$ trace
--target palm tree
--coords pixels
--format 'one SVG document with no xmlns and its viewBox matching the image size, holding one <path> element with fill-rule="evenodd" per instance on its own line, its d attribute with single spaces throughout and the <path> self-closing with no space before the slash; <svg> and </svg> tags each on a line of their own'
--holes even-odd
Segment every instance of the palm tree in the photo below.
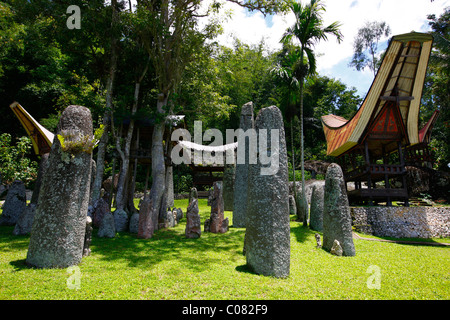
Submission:
<svg viewBox="0 0 450 320">
<path fill-rule="evenodd" d="M 293 26 L 289 27 L 284 34 L 281 40 L 284 43 L 291 43 L 295 38 L 299 43 L 299 57 L 298 64 L 296 68 L 296 77 L 299 82 L 300 108 L 300 133 L 301 155 L 302 194 L 302 199 L 306 199 L 305 189 L 304 168 L 304 143 L 303 120 L 303 93 L 304 81 L 307 76 L 315 73 L 316 69 L 316 60 L 313 48 L 315 44 L 322 40 L 328 40 L 328 35 L 332 35 L 336 37 L 339 44 L 342 40 L 343 36 L 339 29 L 341 25 L 339 22 L 334 22 L 325 28 L 323 25 L 322 13 L 326 10 L 322 0 L 310 0 L 309 4 L 302 5 L 301 1 L 293 1 L 289 3 L 290 9 L 294 13 L 296 20 Z M 303 218 L 303 225 L 307 227 L 307 213 Z"/>
</svg>

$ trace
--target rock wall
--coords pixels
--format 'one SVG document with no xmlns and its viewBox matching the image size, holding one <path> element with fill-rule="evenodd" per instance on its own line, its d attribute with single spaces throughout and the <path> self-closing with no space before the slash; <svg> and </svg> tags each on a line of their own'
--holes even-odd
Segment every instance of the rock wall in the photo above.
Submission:
<svg viewBox="0 0 450 320">
<path fill-rule="evenodd" d="M 351 210 L 353 225 L 357 231 L 382 237 L 407 238 L 427 238 L 450 237 L 450 207 L 352 207 Z"/>
</svg>

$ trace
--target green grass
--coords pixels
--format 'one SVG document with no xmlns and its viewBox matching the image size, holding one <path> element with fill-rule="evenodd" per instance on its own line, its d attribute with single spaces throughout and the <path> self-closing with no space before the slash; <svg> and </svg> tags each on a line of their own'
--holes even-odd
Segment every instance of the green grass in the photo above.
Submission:
<svg viewBox="0 0 450 320">
<path fill-rule="evenodd" d="M 203 233 L 200 239 L 186 239 L 184 235 L 185 217 L 179 225 L 171 229 L 159 230 L 152 239 L 137 239 L 135 234 L 119 233 L 115 239 L 97 238 L 95 229 L 91 246 L 92 254 L 84 258 L 79 266 L 81 274 L 81 281 L 79 290 L 68 288 L 67 281 L 72 275 L 65 269 L 31 269 L 24 265 L 30 236 L 12 236 L 13 227 L 0 227 L 0 299 L 303 299 L 450 299 L 450 248 L 376 242 L 355 239 L 356 257 L 336 257 L 316 247 L 313 231 L 303 227 L 301 223 L 291 221 L 291 261 L 290 276 L 284 280 L 254 274 L 245 267 L 246 262 L 242 252 L 245 229 L 232 228 L 225 234 Z M 380 267 L 381 289 L 369 289 L 366 284 L 371 274 L 366 271 L 372 264 Z M 209 216 L 210 208 L 206 204 L 206 199 L 199 199 L 202 224 Z M 187 200 L 176 200 L 175 205 L 186 211 Z M 231 211 L 226 213 L 232 225 Z"/>
</svg>

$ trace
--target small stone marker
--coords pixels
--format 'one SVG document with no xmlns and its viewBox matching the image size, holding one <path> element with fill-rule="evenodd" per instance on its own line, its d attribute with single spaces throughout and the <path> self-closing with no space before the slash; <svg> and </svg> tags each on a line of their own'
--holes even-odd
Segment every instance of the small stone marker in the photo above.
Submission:
<svg viewBox="0 0 450 320">
<path fill-rule="evenodd" d="M 343 250 L 338 240 L 334 240 L 333 245 L 330 251 L 330 253 L 335 255 L 338 256 L 342 256 L 343 254 Z"/>
<path fill-rule="evenodd" d="M 186 218 L 186 225 L 185 234 L 186 238 L 199 238 L 201 235 L 201 225 L 198 204 L 198 200 L 197 198 L 193 198 L 189 205 L 187 209 Z"/>
<path fill-rule="evenodd" d="M 323 248 L 329 252 L 333 246 L 334 241 L 337 240 L 342 248 L 344 256 L 355 256 L 355 249 L 353 241 L 350 209 L 342 170 L 340 166 L 332 162 L 328 167 L 325 181 L 324 200 L 323 223 Z"/>
<path fill-rule="evenodd" d="M 97 236 L 101 238 L 114 238 L 116 234 L 115 223 L 112 213 L 108 212 L 104 215 L 104 216 L 102 220 L 98 231 Z"/>
<path fill-rule="evenodd" d="M 293 195 L 289 195 L 289 214 L 292 215 L 296 215 L 297 213 L 297 209 L 294 196 Z"/>
<path fill-rule="evenodd" d="M 91 114 L 89 109 L 82 106 L 71 105 L 63 111 L 57 127 L 57 135 L 54 139 L 48 161 L 48 168 L 43 177 L 36 211 L 32 228 L 26 261 L 28 265 L 40 268 L 64 268 L 78 264 L 82 259 L 90 192 L 91 174 L 91 165 L 93 141 L 93 131 Z"/>
<path fill-rule="evenodd" d="M 272 174 L 262 174 L 262 169 L 272 168 L 272 162 L 268 164 L 262 164 L 259 157 L 257 165 L 250 165 L 248 180 L 248 190 L 247 221 L 245 239 L 245 252 L 247 264 L 254 272 L 267 276 L 282 277 L 289 277 L 290 265 L 290 232 L 289 209 L 288 169 L 285 136 L 281 111 L 276 106 L 271 106 L 260 111 L 255 122 L 255 128 L 259 131 L 267 128 L 267 149 L 259 149 L 259 154 L 264 153 L 274 161 L 278 158 L 278 169 Z M 279 144 L 271 147 L 272 134 L 278 134 Z"/>
<path fill-rule="evenodd" d="M 213 233 L 223 233 L 227 231 L 229 227 L 221 228 L 224 221 L 224 208 L 223 189 L 223 185 L 222 181 L 217 181 L 213 183 L 213 188 L 211 200 L 211 211 L 210 218 L 209 231 Z M 227 225 L 228 219 L 226 223 Z"/>
<path fill-rule="evenodd" d="M 22 214 L 25 210 L 26 206 L 26 191 L 25 186 L 23 182 L 19 180 L 15 180 L 9 188 L 5 201 L 3 205 L 3 211 L 0 217 L 0 225 L 10 226 L 14 226 L 17 222 Z"/>
</svg>

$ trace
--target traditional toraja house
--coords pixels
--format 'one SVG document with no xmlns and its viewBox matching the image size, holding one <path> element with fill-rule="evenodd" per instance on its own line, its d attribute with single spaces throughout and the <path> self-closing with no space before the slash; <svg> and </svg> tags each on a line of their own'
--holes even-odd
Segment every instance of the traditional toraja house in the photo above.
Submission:
<svg viewBox="0 0 450 320">
<path fill-rule="evenodd" d="M 359 203 L 366 202 L 370 204 L 374 202 L 386 202 L 389 206 L 393 200 L 401 200 L 408 206 L 408 195 L 405 177 L 406 171 L 406 155 L 412 156 L 417 155 L 419 150 L 425 150 L 431 128 L 437 112 L 423 130 L 418 130 L 420 104 L 427 67 L 431 51 L 433 38 L 428 34 L 412 32 L 407 34 L 394 36 L 391 40 L 380 67 L 368 93 L 363 103 L 357 112 L 350 120 L 334 115 L 327 115 L 322 117 L 322 122 L 327 144 L 327 155 L 337 157 L 344 172 L 346 182 L 355 182 L 355 190 L 348 191 L 349 201 Z M 374 184 L 379 181 L 384 181 L 384 186 Z"/>
<path fill-rule="evenodd" d="M 23 126 L 30 138 L 33 146 L 33 149 L 36 155 L 42 155 L 50 152 L 54 137 L 54 134 L 45 128 L 34 119 L 18 102 L 15 102 L 10 105 L 10 107 Z"/>
</svg>

